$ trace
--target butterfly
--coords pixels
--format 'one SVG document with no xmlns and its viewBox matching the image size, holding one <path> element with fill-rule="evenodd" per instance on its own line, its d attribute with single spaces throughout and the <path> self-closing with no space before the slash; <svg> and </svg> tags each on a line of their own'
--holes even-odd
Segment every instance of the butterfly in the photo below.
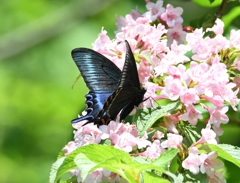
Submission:
<svg viewBox="0 0 240 183">
<path fill-rule="evenodd" d="M 107 124 L 112 120 L 116 120 L 115 119 L 119 113 L 120 121 L 121 121 L 133 110 L 134 106 L 138 106 L 143 100 L 146 89 L 141 86 L 139 79 L 135 60 L 129 44 L 126 40 L 125 42 L 126 46 L 126 53 L 124 66 L 122 71 L 114 64 L 108 59 L 104 56 L 97 52 L 93 50 L 85 48 L 77 48 L 72 51 L 72 57 L 76 64 L 83 77 L 86 84 L 90 91 L 86 96 L 86 102 L 87 106 L 86 110 L 87 114 L 79 118 L 72 120 L 72 123 L 76 123 L 85 120 L 89 120 L 85 124 L 93 122 L 98 125 Z"/>
</svg>

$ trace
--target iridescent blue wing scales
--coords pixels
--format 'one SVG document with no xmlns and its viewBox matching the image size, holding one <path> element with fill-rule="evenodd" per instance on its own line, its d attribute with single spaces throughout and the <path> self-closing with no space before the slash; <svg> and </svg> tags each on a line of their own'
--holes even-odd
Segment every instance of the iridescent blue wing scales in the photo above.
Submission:
<svg viewBox="0 0 240 183">
<path fill-rule="evenodd" d="M 103 108 L 108 98 L 117 88 L 121 75 L 121 71 L 117 66 L 104 56 L 97 52 L 93 50 L 86 48 L 77 48 L 72 51 L 72 57 L 76 64 L 86 84 L 90 91 L 86 96 L 86 100 L 87 108 L 84 110 L 88 113 L 86 115 L 75 119 L 71 122 L 76 123 L 84 120 L 88 120 L 90 122 L 94 122 L 96 117 Z"/>
</svg>

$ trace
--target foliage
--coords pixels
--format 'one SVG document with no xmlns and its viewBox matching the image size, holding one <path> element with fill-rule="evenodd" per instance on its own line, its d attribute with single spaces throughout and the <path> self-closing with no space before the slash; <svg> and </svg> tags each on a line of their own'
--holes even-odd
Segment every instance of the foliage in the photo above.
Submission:
<svg viewBox="0 0 240 183">
<path fill-rule="evenodd" d="M 239 148 L 231 145 L 219 144 L 218 138 L 223 132 L 220 125 L 228 123 L 229 119 L 226 114 L 230 106 L 237 112 L 239 88 L 239 54 L 239 31 L 231 30 L 229 40 L 223 36 L 224 23 L 219 19 L 222 15 L 226 1 L 222 1 L 216 16 L 209 19 L 205 17 L 194 26 L 182 26 L 182 9 L 168 4 L 163 8 L 163 1 L 159 0 L 154 3 L 146 0 L 147 11 L 143 14 L 135 10 L 117 20 L 117 30 L 114 34 L 116 38 L 112 40 L 108 37 L 107 33 L 103 28 L 92 48 L 110 58 L 120 69 L 124 58 L 124 48 L 119 46 L 125 39 L 129 42 L 138 66 L 139 78 L 147 91 L 145 97 L 149 101 L 143 100 L 143 109 L 138 110 L 132 119 L 127 118 L 131 123 L 121 123 L 117 120 L 105 125 L 96 126 L 92 123 L 85 124 L 83 120 L 74 125 L 74 141 L 70 141 L 63 149 L 64 155 L 54 163 L 51 171 L 50 182 L 58 182 L 64 174 L 71 173 L 70 180 L 76 182 L 143 182 L 150 182 L 154 180 L 158 182 L 184 182 L 188 181 L 199 182 L 226 182 L 223 173 L 224 165 L 220 158 L 239 166 Z M 163 103 L 162 99 L 166 99 L 165 104 L 159 108 L 153 108 L 151 100 Z M 176 148 L 172 154 L 172 148 Z M 111 105 L 115 105 L 113 100 Z"/>
<path fill-rule="evenodd" d="M 0 162 L 5 167 L 1 169 L 0 176 L 0 182 L 40 182 L 47 182 L 50 168 L 56 158 L 56 154 L 72 137 L 72 128 L 70 124 L 71 119 L 75 118 L 79 112 L 83 110 L 85 106 L 84 96 L 87 90 L 82 80 L 78 81 L 72 90 L 72 86 L 76 78 L 79 74 L 70 57 L 71 50 L 76 47 L 90 47 L 103 25 L 112 35 L 115 29 L 115 14 L 120 15 L 124 15 L 137 5 L 140 11 L 146 8 L 144 1 L 122 1 L 118 0 L 111 3 L 108 1 L 89 1 L 85 4 L 81 1 L 74 0 L 70 2 L 62 1 L 31 1 L 27 0 L 17 1 L 8 1 L 4 0 L 1 4 L 0 11 L 2 25 L 0 29 L 0 77 L 1 81 L 0 88 L 0 150 Z M 183 17 L 186 25 L 193 20 L 193 22 L 207 14 L 215 14 L 217 8 L 203 8 L 191 2 L 181 1 L 171 1 L 169 2 L 183 7 L 184 11 Z M 229 111 L 230 123 L 224 127 L 224 135 L 220 137 L 221 142 L 234 144 L 239 146 L 239 117 L 236 113 Z M 222 20 L 226 19 L 226 30 L 234 28 L 239 28 L 239 22 L 236 20 L 238 11 L 231 12 L 236 6 L 238 2 L 230 1 L 227 6 Z M 228 164 L 228 180 L 238 175 L 238 169 L 230 164 Z M 144 176 L 149 176 L 154 177 L 150 172 L 146 172 Z M 96 8 L 93 12 L 92 4 L 96 4 Z M 168 0 L 163 2 L 167 4 Z M 74 15 L 73 17 L 65 15 Z M 62 17 L 68 17 L 64 20 Z"/>
</svg>

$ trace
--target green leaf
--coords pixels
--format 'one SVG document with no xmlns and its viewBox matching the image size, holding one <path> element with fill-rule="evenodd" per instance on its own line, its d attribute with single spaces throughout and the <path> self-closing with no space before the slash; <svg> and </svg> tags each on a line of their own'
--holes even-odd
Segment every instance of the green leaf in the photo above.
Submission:
<svg viewBox="0 0 240 183">
<path fill-rule="evenodd" d="M 79 153 L 74 159 L 74 161 L 79 169 L 81 170 L 81 176 L 83 180 L 85 180 L 87 176 L 91 171 L 97 164 L 98 163 L 93 163 L 95 162 L 90 160 L 90 158 L 89 160 L 85 154 Z"/>
<path fill-rule="evenodd" d="M 66 157 L 62 157 L 62 158 L 57 159 L 57 161 L 52 165 L 50 173 L 49 182 L 52 183 L 56 182 L 57 178 L 56 180 L 58 170 L 59 168 L 62 164 L 65 158 Z"/>
<path fill-rule="evenodd" d="M 135 115 L 136 115 L 136 118 L 133 120 L 136 121 L 136 124 L 139 134 L 140 137 L 143 136 L 146 131 L 159 119 L 164 116 L 173 111 L 178 107 L 180 106 L 180 102 L 175 102 L 173 103 L 167 104 L 166 106 L 162 106 L 159 110 L 159 108 L 155 108 L 153 109 L 151 108 L 139 109 Z"/>
<path fill-rule="evenodd" d="M 172 149 L 168 149 L 167 151 L 160 155 L 160 157 L 155 160 L 154 160 L 152 164 L 156 166 L 160 167 L 166 170 L 167 170 L 167 169 L 169 162 L 171 162 L 172 159 L 177 155 L 178 151 L 178 149 L 176 148 L 170 148 Z"/>
<path fill-rule="evenodd" d="M 178 151 L 177 149 L 170 149 L 161 155 L 161 157 L 156 160 L 152 163 L 141 158 L 136 161 L 136 159 L 133 160 L 129 154 L 121 150 L 115 148 L 111 146 L 102 145 L 98 144 L 90 144 L 75 150 L 66 157 L 63 157 L 57 160 L 53 165 L 51 172 L 50 179 L 50 183 L 57 182 L 60 178 L 71 170 L 78 168 L 81 170 L 81 174 L 83 181 L 92 172 L 99 168 L 103 168 L 118 174 L 130 183 L 135 183 L 140 182 L 141 178 L 142 178 L 141 174 L 145 171 L 155 170 L 160 173 L 164 173 L 168 175 L 174 180 L 176 180 L 176 176 L 167 171 L 166 165 L 175 157 Z M 154 178 L 157 176 L 161 179 L 161 176 L 156 174 Z M 146 179 L 153 179 L 152 175 L 151 177 Z M 145 181 L 145 177 L 143 176 L 143 177 Z M 146 174 L 148 176 L 150 175 Z"/>
<path fill-rule="evenodd" d="M 99 168 L 104 168 L 110 171 L 114 172 L 118 174 L 124 178 L 129 182 L 137 182 L 137 181 L 140 177 L 140 173 L 144 168 L 138 165 L 140 164 L 133 162 L 129 154 L 121 150 L 115 148 L 111 146 L 107 146 L 98 144 L 89 144 L 91 145 L 84 146 L 79 149 L 79 154 L 76 156 L 75 161 L 78 167 L 81 171 L 84 171 L 82 176 L 83 180 L 84 180 L 89 173 Z"/>
<path fill-rule="evenodd" d="M 167 181 L 169 180 L 163 178 L 158 175 L 154 174 L 156 173 L 150 172 L 144 172 L 144 181 L 142 182 L 147 182 L 151 183 L 149 182 L 160 183 L 170 183 L 170 181 Z"/>
<path fill-rule="evenodd" d="M 201 137 L 199 130 L 200 129 L 204 128 L 199 126 L 201 126 L 201 123 L 199 123 L 195 126 L 190 125 L 185 123 L 182 123 L 179 127 L 181 131 L 182 135 L 183 133 L 185 137 L 184 138 L 184 144 L 188 146 L 191 146 L 191 144 L 194 144 L 197 140 L 201 138 Z M 196 127 L 198 126 L 198 128 Z"/>
<path fill-rule="evenodd" d="M 178 149 L 176 148 L 170 148 L 172 149 L 168 149 L 167 151 L 160 155 L 160 157 L 153 161 L 152 164 L 153 165 L 158 166 L 156 167 L 160 167 L 165 170 L 164 173 L 168 175 L 168 176 L 172 178 L 174 183 L 178 183 L 182 182 L 182 177 L 178 177 L 172 173 L 168 171 L 168 166 L 169 164 L 174 158 L 178 153 Z"/>
<path fill-rule="evenodd" d="M 83 180 L 85 180 L 86 176 L 91 172 L 101 167 L 107 169 L 120 175 L 125 178 L 124 171 L 124 166 L 132 161 L 128 153 L 125 152 L 121 150 L 115 148 L 111 146 L 107 146 L 98 144 L 89 144 L 91 145 L 84 146 L 78 149 L 78 154 L 75 158 L 74 160 L 78 167 L 81 171 Z"/>
<path fill-rule="evenodd" d="M 204 144 L 198 149 L 203 150 L 208 152 L 215 151 L 218 153 L 218 156 L 226 160 L 231 162 L 236 165 L 240 168 L 240 149 L 239 147 L 226 144 L 220 144 L 216 145 L 210 144 Z"/>
<path fill-rule="evenodd" d="M 208 182 L 206 174 L 200 174 L 202 173 L 196 174 L 194 174 L 189 171 L 184 171 L 184 173 L 182 174 L 178 174 L 180 175 L 184 178 L 184 182 L 188 182 L 191 183 L 189 182 L 200 183 L 208 183 L 209 181 Z"/>
<path fill-rule="evenodd" d="M 193 2 L 200 6 L 204 7 L 208 7 L 209 8 L 219 6 L 221 4 L 222 0 L 213 0 L 215 1 L 211 0 L 212 1 L 208 0 L 193 0 Z"/>
<path fill-rule="evenodd" d="M 80 170 L 81 169 L 83 181 L 89 173 L 99 168 L 103 168 L 116 173 L 123 177 L 127 181 L 130 183 L 135 183 L 140 182 L 142 172 L 148 170 L 155 170 L 159 172 L 165 172 L 165 170 L 160 167 L 150 164 L 146 161 L 141 161 L 141 163 L 134 161 L 133 160 L 128 153 L 110 146 L 103 145 L 97 144 L 89 144 L 91 145 L 84 146 L 74 151 L 74 154 L 79 153 L 75 156 L 74 161 Z M 173 155 L 172 150 L 166 154 Z"/>
<path fill-rule="evenodd" d="M 238 6 L 239 7 L 235 7 L 230 10 L 228 14 L 226 14 L 222 17 L 222 21 L 223 21 L 225 26 L 224 27 L 226 28 L 230 25 L 233 20 L 237 18 L 240 14 L 240 7 Z"/>
</svg>

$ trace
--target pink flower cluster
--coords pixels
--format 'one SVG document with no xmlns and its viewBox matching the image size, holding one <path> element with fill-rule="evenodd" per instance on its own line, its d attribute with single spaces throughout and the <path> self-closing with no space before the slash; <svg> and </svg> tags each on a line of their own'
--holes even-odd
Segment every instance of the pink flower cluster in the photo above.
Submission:
<svg viewBox="0 0 240 183">
<path fill-rule="evenodd" d="M 151 141 L 147 140 L 148 137 L 147 134 L 140 138 L 137 130 L 135 125 L 131 125 L 128 123 L 123 124 L 119 122 L 111 121 L 107 127 L 107 125 L 103 125 L 98 128 L 97 126 L 92 123 L 82 126 L 85 122 L 83 121 L 74 125 L 77 131 L 74 131 L 74 141 L 70 141 L 63 149 L 66 157 L 73 151 L 82 146 L 89 144 L 98 144 L 105 140 L 110 140 L 111 145 L 126 152 L 131 152 L 135 149 L 139 149 L 139 150 L 143 149 L 147 147 L 146 151 L 139 154 L 141 156 L 147 157 L 153 159 L 155 159 L 161 155 L 165 151 L 160 145 L 160 139 L 165 135 L 161 132 L 157 131 L 154 136 L 157 140 Z M 110 176 L 112 180 L 118 180 L 119 176 L 104 169 L 99 169 L 88 175 L 86 182 L 92 182 L 92 180 L 99 179 L 99 183 L 106 179 Z M 176 147 L 179 146 L 182 141 L 182 136 L 173 134 L 168 134 L 168 140 L 164 141 L 161 145 L 166 148 Z M 71 171 L 72 175 L 77 176 L 80 183 L 81 181 L 81 171 L 78 169 Z"/>
<path fill-rule="evenodd" d="M 193 174 L 197 174 L 200 172 L 204 174 L 205 172 L 207 175 L 208 182 L 212 183 L 216 182 L 221 183 L 225 183 L 226 181 L 222 176 L 223 172 L 222 169 L 224 164 L 223 163 L 223 162 L 216 158 L 218 156 L 216 152 L 211 152 L 208 154 L 198 154 L 198 149 L 195 147 L 191 147 L 189 151 L 189 156 L 183 161 L 182 166 L 184 168 L 190 170 Z"/>
<path fill-rule="evenodd" d="M 182 24 L 183 22 L 181 15 L 183 11 L 181 8 L 175 8 L 171 5 L 163 6 L 163 0 L 157 0 L 156 4 L 147 0 L 147 11 L 142 14 L 135 10 L 125 16 L 118 19 L 115 39 L 111 40 L 107 35 L 107 31 L 103 29 L 96 40 L 93 45 L 93 49 L 106 56 L 112 61 L 122 70 L 125 56 L 125 47 L 124 40 L 128 41 L 134 54 L 137 63 L 140 82 L 147 90 L 145 97 L 150 99 L 143 102 L 142 107 L 152 107 L 152 100 L 167 99 L 170 101 L 180 101 L 182 105 L 181 109 L 174 114 L 169 114 L 162 118 L 167 130 L 167 134 L 157 131 L 152 139 L 148 139 L 147 132 L 143 137 L 139 138 L 136 126 L 112 121 L 108 126 L 101 126 L 98 128 L 92 124 L 81 126 L 82 123 L 77 124 L 74 138 L 74 142 L 70 142 L 63 149 L 66 156 L 72 151 L 84 145 L 91 143 L 100 143 L 108 138 L 113 146 L 130 153 L 135 149 L 142 150 L 144 147 L 146 150 L 138 154 L 155 160 L 158 157 L 168 148 L 182 148 L 183 137 L 176 127 L 180 121 L 184 121 L 191 125 L 195 125 L 200 121 L 208 123 L 206 128 L 202 130 L 202 137 L 194 144 L 190 147 L 188 156 L 183 162 L 181 166 L 195 174 L 200 172 L 206 174 L 210 182 L 224 182 L 221 172 L 215 170 L 221 167 L 222 163 L 216 159 L 217 153 L 203 154 L 199 154 L 196 145 L 203 143 L 217 144 L 217 136 L 222 135 L 223 131 L 220 127 L 221 124 L 226 124 L 229 120 L 226 114 L 228 110 L 227 103 L 236 111 L 236 106 L 239 102 L 237 95 L 239 91 L 240 82 L 240 78 L 235 74 L 232 80 L 229 75 L 229 71 L 240 70 L 240 55 L 234 59 L 229 59 L 236 53 L 240 53 L 240 31 L 232 30 L 229 40 L 223 36 L 223 29 L 224 25 L 222 21 L 217 19 L 215 25 L 204 32 L 202 29 L 195 29 L 192 33 L 185 32 Z M 114 174 L 101 169 L 88 176 L 100 176 L 103 181 L 105 174 L 120 179 Z M 211 38 L 205 36 L 205 32 L 212 32 L 216 35 Z M 203 113 L 208 113 L 208 118 L 203 119 Z M 80 177 L 79 170 L 75 175 Z"/>
</svg>

